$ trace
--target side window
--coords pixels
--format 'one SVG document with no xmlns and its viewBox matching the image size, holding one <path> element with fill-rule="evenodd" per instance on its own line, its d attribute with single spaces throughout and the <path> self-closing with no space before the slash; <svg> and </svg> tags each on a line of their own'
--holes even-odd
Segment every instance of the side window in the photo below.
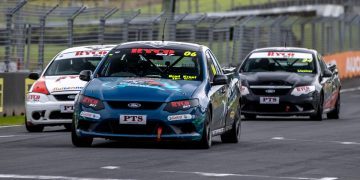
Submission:
<svg viewBox="0 0 360 180">
<path fill-rule="evenodd" d="M 320 66 L 321 72 L 321 73 L 325 71 L 326 68 L 327 70 L 327 67 L 325 63 L 322 58 L 323 57 L 319 54 L 318 53 L 318 58 Z"/>
<path fill-rule="evenodd" d="M 210 51 L 206 51 L 205 56 L 206 54 L 207 66 L 208 73 L 210 77 L 210 81 L 212 81 L 214 77 L 217 73 L 217 72 L 214 62 L 213 64 L 213 60 L 209 52 Z"/>
<path fill-rule="evenodd" d="M 218 62 L 214 54 L 209 50 L 208 51 L 209 53 L 212 58 L 214 65 L 215 63 L 215 67 L 216 69 L 218 74 L 223 74 L 221 67 Z"/>
</svg>

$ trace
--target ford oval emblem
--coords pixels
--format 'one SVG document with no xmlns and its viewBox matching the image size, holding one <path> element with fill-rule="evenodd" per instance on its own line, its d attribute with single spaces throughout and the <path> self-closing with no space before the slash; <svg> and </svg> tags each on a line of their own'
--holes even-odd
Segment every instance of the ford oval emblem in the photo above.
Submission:
<svg viewBox="0 0 360 180">
<path fill-rule="evenodd" d="M 265 92 L 270 94 L 275 93 L 275 90 L 273 89 L 268 89 L 266 90 L 265 91 Z"/>
<path fill-rule="evenodd" d="M 139 103 L 129 103 L 128 106 L 130 108 L 140 108 L 141 106 L 141 104 Z"/>
</svg>

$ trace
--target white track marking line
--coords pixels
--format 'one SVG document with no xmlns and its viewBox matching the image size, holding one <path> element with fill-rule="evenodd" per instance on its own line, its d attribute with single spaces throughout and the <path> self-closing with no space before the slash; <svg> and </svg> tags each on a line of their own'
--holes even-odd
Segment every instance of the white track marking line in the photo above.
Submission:
<svg viewBox="0 0 360 180">
<path fill-rule="evenodd" d="M 4 135 L 0 136 L 0 138 L 5 138 L 16 137 L 18 135 Z"/>
<path fill-rule="evenodd" d="M 111 170 L 118 169 L 121 167 L 117 166 L 103 166 L 105 167 L 101 167 L 101 169 L 106 169 Z"/>
<path fill-rule="evenodd" d="M 0 126 L 0 130 L 2 128 L 8 128 L 15 127 L 24 126 L 22 125 L 13 125 L 9 126 Z"/>
<path fill-rule="evenodd" d="M 37 175 L 27 175 L 9 174 L 0 174 L 0 179 L 30 179 L 47 180 L 133 180 L 131 179 L 118 179 L 100 178 L 85 178 L 75 177 L 59 176 L 55 176 Z"/>
<path fill-rule="evenodd" d="M 323 141 L 311 140 L 295 139 L 288 138 L 282 137 L 274 137 L 270 139 L 274 140 L 278 140 L 293 141 L 298 141 L 309 142 L 324 143 L 333 143 L 345 145 L 360 145 L 360 143 L 358 142 L 341 141 Z"/>
<path fill-rule="evenodd" d="M 317 178 L 299 177 L 290 177 L 274 176 L 260 175 L 242 174 L 223 173 L 218 173 L 200 172 L 193 172 L 175 171 L 163 171 L 161 172 L 170 173 L 177 173 L 190 174 L 194 174 L 202 176 L 211 177 L 227 177 L 231 176 L 236 177 L 246 177 L 265 178 L 280 179 L 299 180 L 336 180 L 339 178 L 335 177 L 327 177 Z"/>
<path fill-rule="evenodd" d="M 360 87 L 355 87 L 357 88 L 352 88 L 344 89 L 340 90 L 340 93 L 351 92 L 355 91 L 359 91 L 360 89 Z"/>
</svg>

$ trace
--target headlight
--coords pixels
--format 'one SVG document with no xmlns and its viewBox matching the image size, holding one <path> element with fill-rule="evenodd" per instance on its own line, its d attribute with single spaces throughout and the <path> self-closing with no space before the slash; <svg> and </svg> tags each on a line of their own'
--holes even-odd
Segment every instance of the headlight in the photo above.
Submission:
<svg viewBox="0 0 360 180">
<path fill-rule="evenodd" d="M 94 98 L 82 95 L 79 95 L 79 100 L 80 104 L 81 104 L 86 107 L 89 108 L 91 108 L 95 110 L 99 110 L 104 109 L 104 105 L 101 100 Z"/>
<path fill-rule="evenodd" d="M 244 95 L 248 95 L 249 93 L 249 89 L 245 86 L 242 85 L 240 89 L 242 97 Z"/>
<path fill-rule="evenodd" d="M 300 87 L 295 87 L 291 93 L 291 95 L 296 96 L 298 96 L 311 93 L 315 91 L 315 86 L 298 86 Z"/>
<path fill-rule="evenodd" d="M 194 107 L 197 107 L 199 104 L 199 100 L 197 99 L 193 99 L 189 100 L 174 101 L 167 103 L 167 104 L 164 109 L 164 110 L 172 113 L 177 111 L 182 110 L 184 111 Z"/>
</svg>

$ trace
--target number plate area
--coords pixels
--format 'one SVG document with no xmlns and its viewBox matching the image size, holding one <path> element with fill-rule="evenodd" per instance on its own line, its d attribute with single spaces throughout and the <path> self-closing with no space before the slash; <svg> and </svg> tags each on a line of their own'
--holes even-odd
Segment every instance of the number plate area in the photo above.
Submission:
<svg viewBox="0 0 360 180">
<path fill-rule="evenodd" d="M 260 97 L 260 104 L 279 104 L 279 97 Z"/>
<path fill-rule="evenodd" d="M 61 105 L 60 108 L 61 113 L 73 113 L 74 111 L 74 106 L 72 105 Z"/>
<path fill-rule="evenodd" d="M 146 115 L 120 115 L 120 124 L 131 124 L 142 125 L 146 125 Z"/>
</svg>

